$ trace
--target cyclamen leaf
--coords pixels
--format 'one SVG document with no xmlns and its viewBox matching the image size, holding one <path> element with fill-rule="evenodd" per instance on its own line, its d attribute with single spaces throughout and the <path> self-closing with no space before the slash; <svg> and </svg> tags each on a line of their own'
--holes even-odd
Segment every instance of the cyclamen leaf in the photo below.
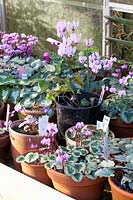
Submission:
<svg viewBox="0 0 133 200">
<path fill-rule="evenodd" d="M 77 150 L 76 150 L 71 154 L 76 157 L 80 157 L 81 156 L 81 152 Z"/>
<path fill-rule="evenodd" d="M 105 168 L 97 170 L 96 174 L 95 172 L 96 176 L 103 177 L 107 177 L 114 176 L 113 171 L 112 169 Z"/>
<path fill-rule="evenodd" d="M 74 164 L 74 168 L 75 168 L 77 172 L 82 171 L 84 171 L 85 167 L 85 163 L 83 162 L 79 162 L 81 163 L 76 163 Z"/>
<path fill-rule="evenodd" d="M 115 160 L 118 161 L 122 162 L 126 161 L 126 157 L 122 155 L 117 155 L 119 156 L 115 156 Z"/>
<path fill-rule="evenodd" d="M 38 159 L 39 159 L 39 155 L 38 152 L 33 153 L 35 152 L 28 152 L 30 153 L 26 154 L 25 158 L 25 162 L 29 163 L 33 163 L 34 162 Z"/>
<path fill-rule="evenodd" d="M 70 176 L 75 173 L 75 168 L 74 167 L 70 165 L 66 165 L 64 169 L 65 174 L 68 176 Z"/>
<path fill-rule="evenodd" d="M 46 169 L 52 169 L 54 167 L 54 163 L 52 162 L 48 162 L 50 163 L 45 163 L 44 166 Z"/>
<path fill-rule="evenodd" d="M 17 157 L 16 160 L 17 163 L 25 162 L 25 157 L 22 155 L 21 155 Z"/>
<path fill-rule="evenodd" d="M 21 93 L 20 89 L 11 89 L 10 94 L 10 98 L 12 103 L 15 104 L 19 101 L 20 97 L 20 91 Z"/>
<path fill-rule="evenodd" d="M 133 109 L 128 110 L 124 111 L 123 111 L 120 116 L 123 122 L 127 123 L 128 124 L 133 123 Z"/>
<path fill-rule="evenodd" d="M 6 89 L 0 88 L 0 99 L 5 102 L 7 102 L 8 97 L 10 92 L 10 88 L 4 88 Z"/>
<path fill-rule="evenodd" d="M 83 178 L 83 174 L 78 172 L 78 173 L 73 174 L 71 177 L 75 182 L 81 182 Z"/>
</svg>

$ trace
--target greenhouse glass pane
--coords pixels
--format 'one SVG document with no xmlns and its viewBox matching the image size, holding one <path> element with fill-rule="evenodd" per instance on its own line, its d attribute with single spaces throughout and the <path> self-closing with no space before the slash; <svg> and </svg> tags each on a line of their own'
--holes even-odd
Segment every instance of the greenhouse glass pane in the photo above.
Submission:
<svg viewBox="0 0 133 200">
<path fill-rule="evenodd" d="M 47 38 L 50 37 L 57 39 L 56 32 L 56 26 L 57 22 L 61 20 L 74 21 L 79 21 L 79 28 L 78 32 L 82 34 L 82 38 L 93 38 L 95 42 L 95 47 L 101 51 L 102 37 L 102 8 L 103 0 L 83 0 L 85 1 L 79 0 L 39 0 L 6 0 L 7 27 L 7 32 L 18 32 L 20 33 L 24 32 L 27 34 L 33 34 L 39 36 L 39 52 L 41 51 L 49 50 L 50 48 L 49 44 L 46 41 Z"/>
</svg>

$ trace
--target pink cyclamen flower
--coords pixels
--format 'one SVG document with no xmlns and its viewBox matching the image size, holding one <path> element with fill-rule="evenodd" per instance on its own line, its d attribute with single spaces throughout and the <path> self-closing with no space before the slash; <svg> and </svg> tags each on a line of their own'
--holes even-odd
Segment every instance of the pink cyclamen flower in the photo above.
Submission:
<svg viewBox="0 0 133 200">
<path fill-rule="evenodd" d="M 83 64 L 87 61 L 87 57 L 85 56 L 79 56 L 79 62 Z"/>
<path fill-rule="evenodd" d="M 92 136 L 92 132 L 89 130 L 85 128 L 85 129 L 82 130 L 82 134 L 86 136 L 90 136 L 88 137 Z"/>
<path fill-rule="evenodd" d="M 48 135 L 52 135 L 52 136 L 56 134 L 58 131 L 57 124 L 52 123 L 48 123 L 47 128 Z"/>
<path fill-rule="evenodd" d="M 127 79 L 127 77 L 123 76 L 120 80 L 119 78 L 119 82 L 122 86 L 126 86 L 128 84 Z"/>
<path fill-rule="evenodd" d="M 113 94 L 117 92 L 116 88 L 115 88 L 112 86 L 109 90 L 109 92 L 113 93 Z"/>
<path fill-rule="evenodd" d="M 77 122 L 75 126 L 76 130 L 79 131 L 84 127 L 84 123 L 82 122 Z"/>
<path fill-rule="evenodd" d="M 77 35 L 73 33 L 73 34 L 70 35 L 70 37 L 71 41 L 75 43 L 76 44 L 78 44 L 80 42 L 81 36 L 77 36 Z"/>
<path fill-rule="evenodd" d="M 127 69 L 129 67 L 127 66 L 129 65 L 125 64 L 120 67 L 123 69 Z"/>
<path fill-rule="evenodd" d="M 51 56 L 50 56 L 49 52 L 44 52 L 43 55 L 43 57 L 47 64 L 50 64 L 51 60 Z"/>
<path fill-rule="evenodd" d="M 77 21 L 73 21 L 72 23 L 70 22 L 67 23 L 67 30 L 68 32 L 70 28 L 73 32 L 78 28 L 79 25 L 79 22 Z"/>
<path fill-rule="evenodd" d="M 133 72 L 131 70 L 129 73 L 130 78 L 131 77 L 133 77 Z"/>
<path fill-rule="evenodd" d="M 31 143 L 31 147 L 30 145 L 31 149 L 35 149 L 39 147 L 37 146 L 39 145 Z"/>
<path fill-rule="evenodd" d="M 89 48 L 93 46 L 94 42 L 95 41 L 91 38 L 92 39 L 86 39 L 85 41 L 85 45 Z"/>
<path fill-rule="evenodd" d="M 120 73 L 121 71 L 121 69 L 120 68 L 116 68 L 115 71 L 116 73 Z"/>
<path fill-rule="evenodd" d="M 124 90 L 120 90 L 119 89 L 118 94 L 120 97 L 126 96 L 126 91 Z"/>
<path fill-rule="evenodd" d="M 50 146 L 50 138 L 46 138 L 44 137 L 41 141 L 40 143 L 43 145 L 47 145 Z"/>
<path fill-rule="evenodd" d="M 119 76 L 119 73 L 112 73 L 112 76 L 116 78 L 120 77 Z"/>
<path fill-rule="evenodd" d="M 56 26 L 57 32 L 58 37 L 63 37 L 67 30 L 67 25 L 66 21 L 61 21 L 59 22 L 58 22 Z"/>
</svg>

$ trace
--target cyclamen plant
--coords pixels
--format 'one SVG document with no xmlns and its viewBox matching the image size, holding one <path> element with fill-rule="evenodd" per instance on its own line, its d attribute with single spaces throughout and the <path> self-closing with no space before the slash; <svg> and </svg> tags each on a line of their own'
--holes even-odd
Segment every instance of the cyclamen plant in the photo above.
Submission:
<svg viewBox="0 0 133 200">
<path fill-rule="evenodd" d="M 19 163 L 24 162 L 32 164 L 42 164 L 46 162 L 46 159 L 47 155 L 51 155 L 52 153 L 56 151 L 57 147 L 56 139 L 56 135 L 58 131 L 57 125 L 49 122 L 47 126 L 47 129 L 45 133 L 44 134 L 44 138 L 41 140 L 39 145 L 33 143 L 31 138 L 30 140 L 29 138 L 29 142 L 31 146 L 31 150 L 23 155 L 18 156 L 16 159 L 17 162 Z"/>
<path fill-rule="evenodd" d="M 56 41 L 52 39 L 48 39 L 49 43 L 50 41 L 52 45 L 57 45 L 58 51 L 57 49 L 58 54 L 52 54 L 50 58 L 51 60 L 51 64 L 55 65 L 57 70 L 56 73 L 58 76 L 53 77 L 56 83 L 57 81 L 58 85 L 58 86 L 61 92 L 66 90 L 73 91 L 73 92 L 78 90 L 79 89 L 83 89 L 91 91 L 98 89 L 101 89 L 101 85 L 102 85 L 101 79 L 108 74 L 108 72 L 112 67 L 113 64 L 116 60 L 116 58 L 104 59 L 101 58 L 99 54 L 92 46 L 94 42 L 93 39 L 85 39 L 84 43 L 86 47 L 85 50 L 79 52 L 77 46 L 78 48 L 78 45 L 81 41 L 81 34 L 76 34 L 76 30 L 78 29 L 79 24 L 80 23 L 75 21 L 71 22 L 61 21 L 62 22 L 58 22 L 56 27 L 57 29 L 57 36 L 59 37 L 59 41 Z M 50 56 L 49 54 L 48 57 Z"/>
<path fill-rule="evenodd" d="M 38 38 L 35 36 L 29 35 L 23 34 L 25 33 L 20 34 L 16 33 L 12 33 L 8 34 L 9 33 L 2 32 L 0 36 L 1 45 L 0 46 L 0 53 L 1 53 L 0 57 L 6 57 L 10 59 L 12 57 L 18 55 L 23 57 L 26 56 L 31 56 L 33 53 L 33 47 L 35 47 L 36 46 L 38 42 Z"/>
<path fill-rule="evenodd" d="M 91 146 L 91 141 L 97 140 L 99 141 L 103 139 L 103 131 L 101 129 L 97 130 L 92 130 L 90 126 L 88 125 L 86 125 L 82 122 L 77 122 L 76 125 L 68 129 L 66 133 L 66 136 L 72 138 L 70 139 L 75 140 L 76 144 L 76 146 L 89 146 L 87 145 Z"/>
<path fill-rule="evenodd" d="M 109 96 L 104 100 L 104 101 L 102 105 L 102 110 L 108 113 L 109 117 L 112 119 L 117 119 L 119 116 L 123 122 L 128 123 L 128 124 L 133 123 L 133 76 L 130 70 L 127 76 L 124 76 L 119 74 L 120 77 L 114 78 L 108 78 L 110 89 L 109 87 L 109 92 L 113 94 Z M 126 71 L 125 72 L 126 74 Z M 107 82 L 107 79 L 106 80 Z"/>
</svg>

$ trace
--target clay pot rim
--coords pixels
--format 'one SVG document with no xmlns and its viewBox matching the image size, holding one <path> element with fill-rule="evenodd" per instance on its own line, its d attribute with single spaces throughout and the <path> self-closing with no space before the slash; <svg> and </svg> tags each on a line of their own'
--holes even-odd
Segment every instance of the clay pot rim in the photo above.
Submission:
<svg viewBox="0 0 133 200">
<path fill-rule="evenodd" d="M 12 133 L 16 135 L 20 135 L 24 137 L 27 137 L 28 138 L 32 136 L 33 138 L 37 136 L 38 136 L 40 135 L 29 135 L 20 133 L 14 130 L 13 127 L 15 123 L 23 122 L 25 120 L 20 119 L 22 120 L 17 120 L 12 122 L 9 126 L 9 134 L 13 134 Z M 44 136 L 40 136 L 40 138 L 42 137 L 43 139 Z"/>
<path fill-rule="evenodd" d="M 30 115 L 45 115 L 47 114 L 43 111 L 39 111 L 33 110 L 24 109 L 24 110 L 20 112 L 20 113 L 24 115 L 24 116 L 32 114 Z"/>
<path fill-rule="evenodd" d="M 120 187 L 115 184 L 111 177 L 108 177 L 108 179 L 110 186 L 118 192 L 122 194 L 124 196 L 131 198 L 133 198 L 133 194 L 121 189 Z"/>
<path fill-rule="evenodd" d="M 73 126 L 69 128 L 65 131 L 65 138 L 69 138 L 67 139 L 73 142 L 71 143 L 74 143 L 76 141 L 72 139 L 69 137 L 69 132 L 68 131 L 72 128 L 76 126 Z M 96 130 L 96 125 L 90 124 L 85 124 L 86 127 L 86 125 L 91 127 L 90 128 L 90 129 L 93 128 L 92 130 Z M 114 136 L 113 130 L 112 132 L 109 128 L 109 132 L 113 133 L 112 134 L 112 138 L 115 138 L 115 134 Z"/>
<path fill-rule="evenodd" d="M 68 180 L 69 181 L 71 181 L 71 186 L 74 186 L 76 183 L 77 187 L 78 185 L 82 186 L 86 185 L 86 183 L 89 185 L 95 184 L 94 185 L 98 183 L 98 182 L 101 183 L 99 182 L 104 181 L 108 178 L 104 177 L 101 177 L 103 178 L 98 177 L 94 180 L 88 178 L 84 175 L 82 180 L 81 182 L 77 182 L 75 181 L 70 177 L 63 173 L 61 173 L 57 171 L 56 171 L 53 169 L 46 169 L 47 171 L 47 173 L 50 177 L 52 180 L 51 175 L 48 174 L 51 173 L 53 174 L 54 173 L 56 178 L 54 179 L 53 177 L 53 181 L 57 179 L 57 176 L 59 176 L 61 180 L 60 182 L 62 182 L 65 177 L 67 180 L 65 182 Z"/>
</svg>

